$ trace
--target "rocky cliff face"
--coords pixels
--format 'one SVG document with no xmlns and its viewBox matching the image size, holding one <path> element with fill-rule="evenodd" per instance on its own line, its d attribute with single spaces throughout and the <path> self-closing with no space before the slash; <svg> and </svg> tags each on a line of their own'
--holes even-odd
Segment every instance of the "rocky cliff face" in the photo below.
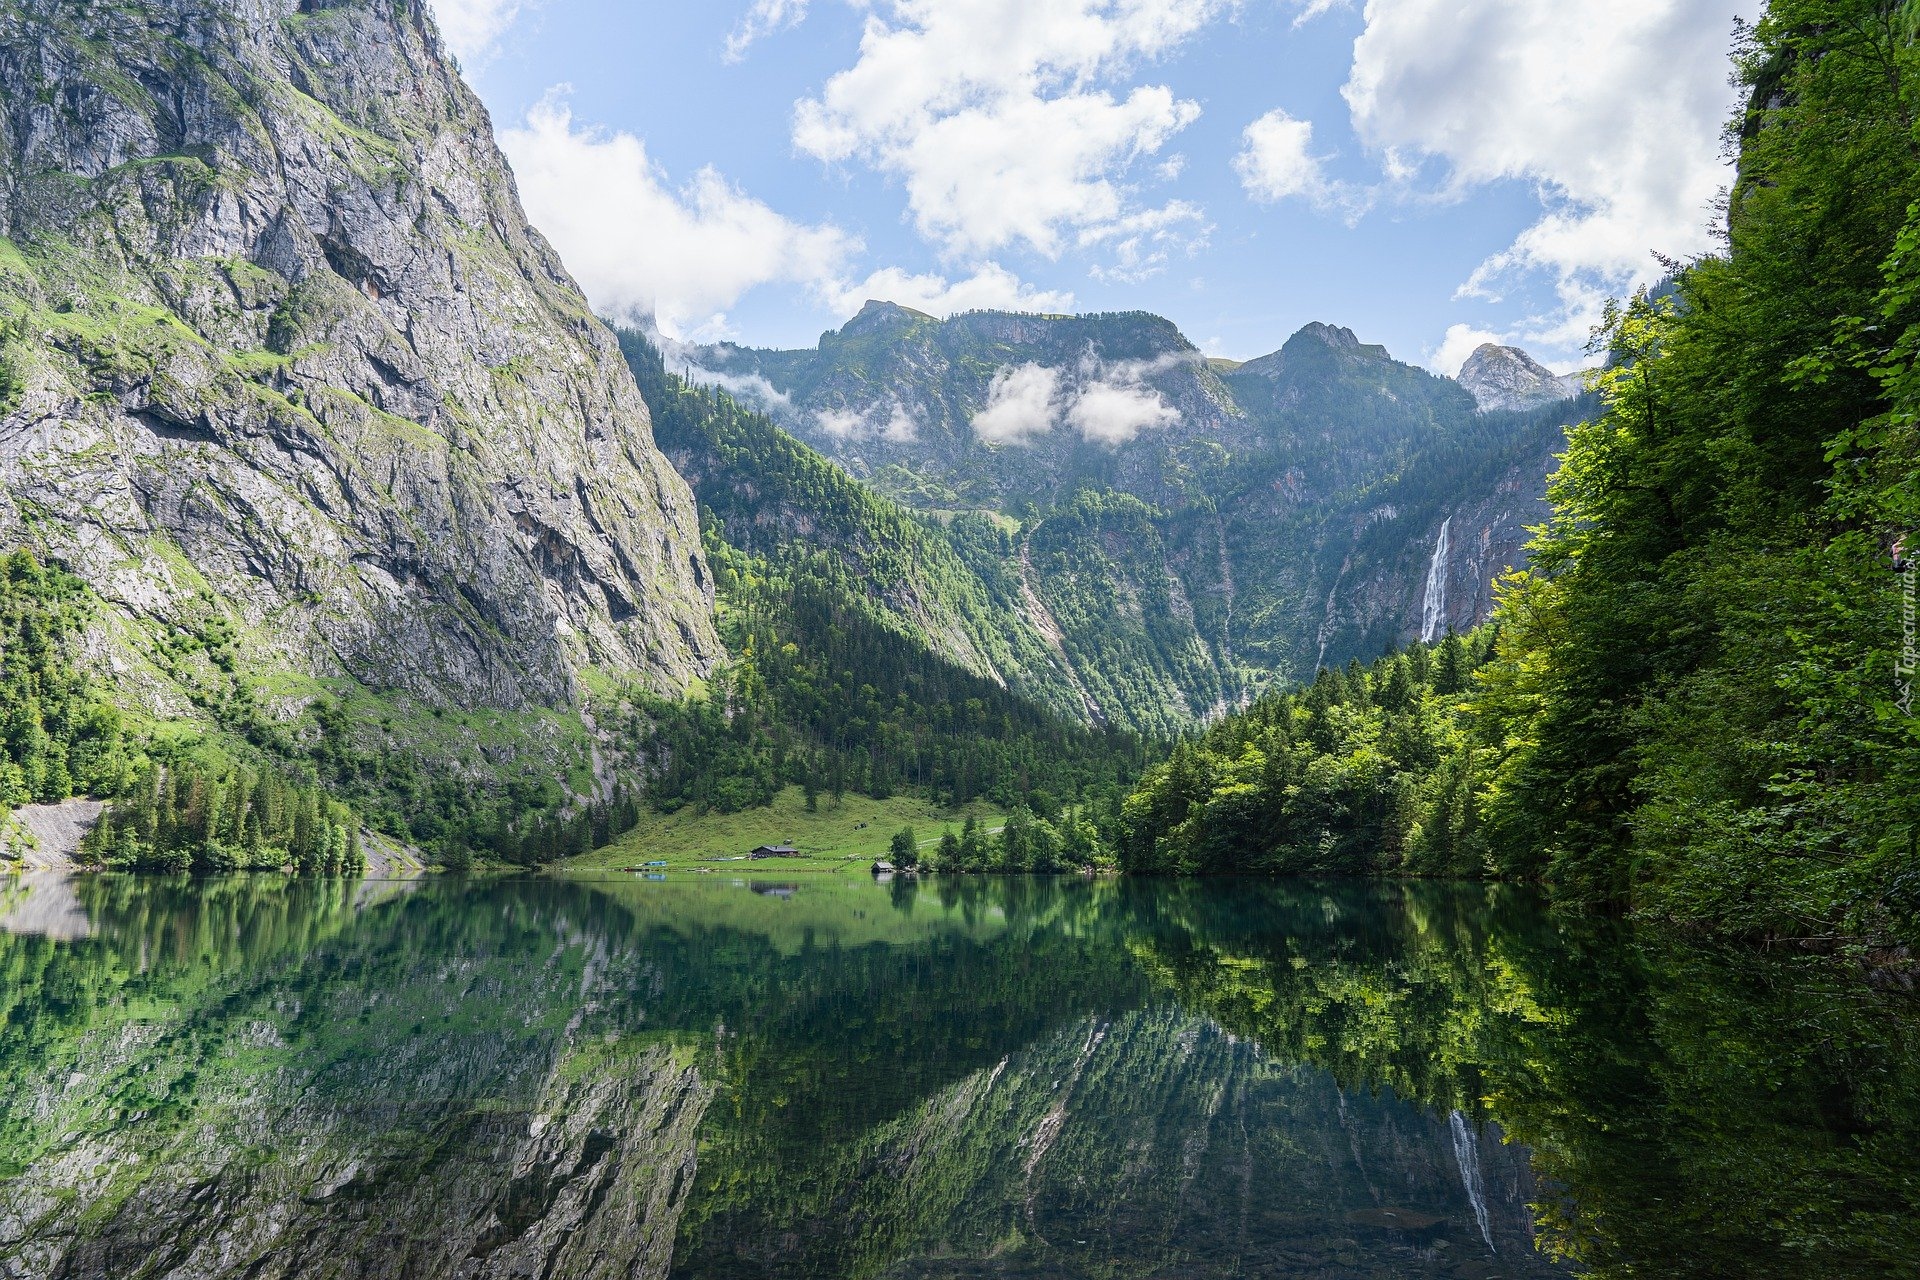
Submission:
<svg viewBox="0 0 1920 1280">
<path fill-rule="evenodd" d="M 1564 427 L 1579 420 L 1573 410 L 1589 402 L 1579 401 L 1559 415 L 1543 414 L 1514 444 L 1467 484 L 1418 507 L 1378 509 L 1378 523 L 1348 530 L 1340 569 L 1327 590 L 1320 632 L 1330 656 L 1377 653 L 1389 644 L 1442 640 L 1449 631 L 1464 633 L 1492 616 L 1495 580 L 1508 570 L 1528 565 L 1530 529 L 1551 515 L 1544 489 L 1565 446 Z"/>
<path fill-rule="evenodd" d="M 692 498 L 652 443 L 647 412 L 614 345 L 546 243 L 528 226 L 483 108 L 451 68 L 421 0 L 176 0 L 115 6 L 26 0 L 0 3 L 0 321 L 8 377 L 0 379 L 0 544 L 28 543 L 72 565 L 110 601 L 103 658 L 160 713 L 185 710 L 183 691 L 155 674 L 154 646 L 178 635 L 233 634 L 246 667 L 402 690 L 432 705 L 561 706 L 576 697 L 580 672 L 597 667 L 671 692 L 705 669 L 718 651 Z"/>
<path fill-rule="evenodd" d="M 1489 411 L 1533 409 L 1578 396 L 1584 388 L 1580 374 L 1556 375 L 1519 348 L 1484 343 L 1473 352 L 1460 371 L 1457 381 L 1470 392 L 1481 409 Z"/>
</svg>

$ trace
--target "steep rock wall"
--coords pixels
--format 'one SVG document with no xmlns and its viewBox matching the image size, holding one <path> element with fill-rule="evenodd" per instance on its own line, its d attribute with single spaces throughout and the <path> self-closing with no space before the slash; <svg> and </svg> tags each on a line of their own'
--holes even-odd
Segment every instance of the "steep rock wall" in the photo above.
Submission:
<svg viewBox="0 0 1920 1280">
<path fill-rule="evenodd" d="M 646 409 L 614 345 L 547 244 L 528 225 L 483 108 L 455 73 L 419 0 L 185 0 L 114 5 L 27 0 L 0 9 L 0 361 L 0 545 L 26 543 L 70 564 L 111 602 L 102 658 L 152 711 L 179 714 L 187 699 L 146 660 L 154 636 L 236 630 L 247 666 L 404 691 L 435 706 L 558 707 L 578 696 L 580 672 L 594 666 L 671 693 L 705 670 L 718 652 L 691 494 L 654 447 Z"/>
</svg>

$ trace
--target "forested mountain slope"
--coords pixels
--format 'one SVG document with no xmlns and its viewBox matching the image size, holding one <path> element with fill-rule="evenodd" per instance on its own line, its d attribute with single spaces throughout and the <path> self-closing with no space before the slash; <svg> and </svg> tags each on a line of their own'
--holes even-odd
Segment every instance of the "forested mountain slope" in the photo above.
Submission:
<svg viewBox="0 0 1920 1280">
<path fill-rule="evenodd" d="M 1110 793 L 1138 771 L 1143 749 L 1130 735 L 1098 724 L 1063 657 L 1029 621 L 1017 587 L 990 557 L 988 574 L 977 574 L 950 539 L 966 536 L 900 508 L 723 392 L 686 385 L 640 333 L 622 332 L 622 347 L 653 410 L 662 448 L 697 488 L 718 589 L 721 633 L 730 655 L 700 698 L 648 706 L 635 753 L 655 762 L 653 803 L 737 809 L 767 803 L 784 786 L 799 785 L 811 796 L 852 791 L 881 798 L 906 789 L 960 805 L 984 795 L 1005 806 L 1032 805 L 1046 811 L 1095 791 Z M 981 517 L 970 517 L 975 542 L 1001 536 Z"/>
<path fill-rule="evenodd" d="M 982 516 L 966 516 L 958 529 L 929 520 L 871 489 L 724 391 L 689 386 L 668 370 L 658 350 L 639 331 L 619 330 L 620 345 L 645 399 L 655 407 L 656 432 L 663 452 L 694 488 L 702 510 L 724 541 L 741 553 L 822 579 L 942 658 L 1072 718 L 1085 709 L 1062 662 L 1027 617 L 1017 584 L 1004 574 L 980 575 L 954 547 L 955 541 L 994 541 L 998 527 Z"/>
</svg>

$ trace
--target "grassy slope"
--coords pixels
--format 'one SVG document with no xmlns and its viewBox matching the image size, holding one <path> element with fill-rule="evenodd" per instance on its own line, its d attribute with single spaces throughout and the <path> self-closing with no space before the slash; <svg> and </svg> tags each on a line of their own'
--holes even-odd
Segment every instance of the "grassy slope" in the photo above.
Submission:
<svg viewBox="0 0 1920 1280">
<path fill-rule="evenodd" d="M 634 867 L 652 861 L 667 861 L 669 872 L 702 869 L 727 873 L 751 870 L 757 874 L 865 872 L 873 859 L 884 856 L 895 832 L 911 825 L 924 846 L 930 847 L 949 825 L 956 831 L 970 814 L 991 831 L 1001 827 L 1005 817 L 986 803 L 955 811 L 918 796 L 896 796 L 883 801 L 849 794 L 837 805 L 826 795 L 819 798 L 817 812 L 808 813 L 799 787 L 788 787 L 769 807 L 736 813 L 643 813 L 639 826 L 609 846 L 569 861 L 567 868 L 585 870 Z M 760 844 L 793 843 L 805 856 L 756 862 L 712 861 L 740 856 Z"/>
</svg>

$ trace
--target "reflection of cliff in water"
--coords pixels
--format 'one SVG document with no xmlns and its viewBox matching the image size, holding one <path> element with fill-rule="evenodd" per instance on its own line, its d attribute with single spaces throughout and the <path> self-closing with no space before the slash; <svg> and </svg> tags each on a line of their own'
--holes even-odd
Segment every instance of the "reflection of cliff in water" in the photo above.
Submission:
<svg viewBox="0 0 1920 1280">
<path fill-rule="evenodd" d="M 915 1105 L 904 1115 L 798 1160 L 759 1128 L 718 1143 L 702 1173 L 675 1274 L 687 1276 L 1252 1275 L 1462 1276 L 1494 1262 L 1458 1170 L 1448 1119 L 1383 1093 L 1345 1092 L 1317 1068 L 1281 1065 L 1206 1020 L 1159 1008 L 1078 1020 Z M 1559 1274 L 1532 1246 L 1531 1177 L 1522 1151 L 1476 1133 L 1470 1139 L 1484 1171 L 1482 1194 L 1504 1276 Z"/>
<path fill-rule="evenodd" d="M 36 871 L 18 876 L 0 876 L 0 933 L 42 936 L 65 943 L 89 937 L 92 926 L 76 892 L 73 876 L 57 871 Z"/>
<path fill-rule="evenodd" d="M 1897 1275 L 1913 1239 L 1911 1195 L 1899 1190 L 1917 1135 L 1912 1024 L 1882 1002 L 1809 989 L 1807 980 L 1678 950 L 1630 946 L 1617 928 L 1557 920 L 1511 893 L 1430 886 L 1233 886 L 964 881 L 804 885 L 789 899 L 733 887 L 529 880 L 471 886 L 441 882 L 371 905 L 349 884 L 108 880 L 75 881 L 89 936 L 0 935 L 0 1277 L 422 1277 L 1144 1275 L 1547 1275 L 1528 1201 L 1546 1206 L 1545 1238 L 1607 1272 L 1668 1274 Z"/>
<path fill-rule="evenodd" d="M 193 885 L 119 880 L 91 884 L 97 938 L 56 952 L 39 939 L 15 939 L 7 969 L 36 971 L 41 992 L 88 991 L 87 1015 L 63 1024 L 47 1016 L 5 1041 L 1 1123 L 11 1174 L 0 1186 L 0 1274 L 8 1277 L 237 1276 L 578 1276 L 661 1272 L 668 1258 L 707 1096 L 689 1048 L 668 1037 L 628 1037 L 589 1022 L 598 999 L 643 977 L 641 968 L 613 965 L 602 932 L 551 904 L 490 897 L 482 907 L 454 890 L 386 904 L 355 920 L 352 887 L 300 883 L 257 895 L 245 881 Z"/>
</svg>

